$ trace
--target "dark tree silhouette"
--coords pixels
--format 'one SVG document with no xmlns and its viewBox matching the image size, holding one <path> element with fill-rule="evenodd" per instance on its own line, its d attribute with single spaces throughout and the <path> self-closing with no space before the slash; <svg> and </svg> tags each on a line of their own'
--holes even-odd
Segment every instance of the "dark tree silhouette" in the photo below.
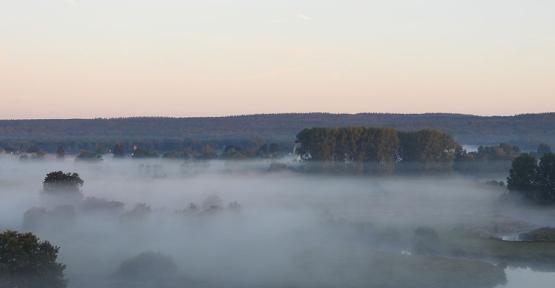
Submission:
<svg viewBox="0 0 555 288">
<path fill-rule="evenodd" d="M 537 148 L 537 152 L 541 158 L 544 154 L 552 153 L 552 150 L 550 145 L 543 143 L 541 144 L 539 144 Z"/>
<path fill-rule="evenodd" d="M 0 287 L 5 288 L 62 288 L 66 287 L 66 282 L 64 276 L 65 265 L 57 262 L 59 247 L 54 246 L 46 241 L 41 241 L 34 235 L 30 233 L 23 234 L 13 231 L 6 231 L 0 234 Z"/>
<path fill-rule="evenodd" d="M 555 203 L 555 154 L 547 153 L 540 159 L 539 164 L 535 157 L 528 154 L 523 154 L 513 161 L 509 176 L 507 180 L 509 190 L 523 196 L 527 199 L 534 201 L 540 204 L 551 204 Z"/>
<path fill-rule="evenodd" d="M 395 162 L 399 148 L 399 139 L 397 133 L 394 129 L 380 128 L 348 127 L 350 128 L 315 128 L 302 130 L 297 136 L 298 149 L 296 151 L 303 159 L 314 161 L 334 161 L 343 162 L 347 161 L 362 162 L 368 161 L 385 162 Z"/>
<path fill-rule="evenodd" d="M 510 191 L 531 192 L 536 190 L 535 180 L 537 171 L 537 159 L 529 154 L 522 154 L 513 161 L 509 176 L 507 179 L 507 186 Z"/>
<path fill-rule="evenodd" d="M 541 196 L 540 196 L 542 201 L 551 202 L 555 202 L 555 154 L 551 153 L 546 153 L 541 159 L 537 171 L 536 182 L 540 190 Z"/>
<path fill-rule="evenodd" d="M 154 151 L 144 148 L 135 147 L 135 148 L 132 154 L 132 158 L 138 159 L 151 158 L 158 158 L 159 156 L 159 154 L 155 151 Z"/>
<path fill-rule="evenodd" d="M 401 157 L 403 161 L 408 162 L 441 163 L 450 163 L 455 159 L 456 153 L 460 145 L 456 143 L 452 137 L 438 130 L 427 130 L 429 129 L 415 132 L 400 132 L 401 146 Z"/>
<path fill-rule="evenodd" d="M 450 169 L 460 147 L 449 135 L 437 130 L 424 130 L 413 132 L 399 132 L 393 129 L 385 128 L 347 127 L 349 128 L 319 128 L 305 129 L 298 134 L 296 152 L 302 159 L 310 161 L 345 163 L 376 163 L 379 171 L 393 171 L 397 162 L 401 161 L 407 163 L 417 163 L 427 170 L 436 169 L 440 170 Z"/>
<path fill-rule="evenodd" d="M 84 182 L 77 173 L 65 173 L 61 171 L 54 171 L 56 172 L 51 172 L 47 174 L 43 182 L 43 190 L 46 192 L 55 192 L 59 191 L 72 192 L 79 192 Z"/>
</svg>

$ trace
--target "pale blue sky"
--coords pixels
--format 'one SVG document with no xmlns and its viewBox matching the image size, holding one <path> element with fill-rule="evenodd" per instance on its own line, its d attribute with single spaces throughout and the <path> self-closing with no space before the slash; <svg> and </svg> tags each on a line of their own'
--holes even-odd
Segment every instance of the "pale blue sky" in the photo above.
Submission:
<svg viewBox="0 0 555 288">
<path fill-rule="evenodd" d="M 0 113 L 0 118 L 40 118 L 157 115 L 187 116 L 282 112 L 326 111 L 331 112 L 450 112 L 485 114 L 509 114 L 555 110 L 555 1 L 541 0 L 436 0 L 342 1 L 320 0 L 291 1 L 277 0 L 128 1 L 110 0 L 0 0 Z M 61 103 L 46 110 L 46 105 L 53 102 Z"/>
</svg>

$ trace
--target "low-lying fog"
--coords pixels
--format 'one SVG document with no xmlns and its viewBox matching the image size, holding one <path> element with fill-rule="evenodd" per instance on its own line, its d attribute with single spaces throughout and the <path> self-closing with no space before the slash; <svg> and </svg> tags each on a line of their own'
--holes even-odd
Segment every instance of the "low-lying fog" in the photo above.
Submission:
<svg viewBox="0 0 555 288">
<path fill-rule="evenodd" d="M 287 172 L 268 172 L 269 161 L 188 163 L 159 160 L 121 160 L 109 159 L 96 163 L 79 163 L 71 159 L 61 160 L 22 161 L 10 156 L 1 156 L 0 161 L 0 230 L 9 229 L 34 232 L 41 238 L 61 247 L 59 260 L 65 264 L 69 287 L 364 287 L 465 287 L 456 283 L 473 276 L 469 271 L 446 273 L 444 265 L 436 271 L 434 266 L 413 262 L 414 232 L 418 227 L 431 227 L 438 230 L 459 227 L 483 227 L 495 221 L 520 221 L 539 226 L 549 225 L 554 213 L 499 204 L 503 189 L 483 184 L 485 179 L 472 179 L 455 176 L 427 177 L 353 177 L 324 175 L 318 176 Z M 47 173 L 58 170 L 78 173 L 85 182 L 81 192 L 86 199 L 78 202 L 48 197 L 42 192 L 42 181 Z M 507 287 L 514 287 L 525 276 L 531 287 L 551 287 L 554 278 L 552 273 L 520 274 L 527 269 L 501 268 L 507 275 Z M 505 287 L 504 280 L 479 283 L 469 287 Z"/>
</svg>

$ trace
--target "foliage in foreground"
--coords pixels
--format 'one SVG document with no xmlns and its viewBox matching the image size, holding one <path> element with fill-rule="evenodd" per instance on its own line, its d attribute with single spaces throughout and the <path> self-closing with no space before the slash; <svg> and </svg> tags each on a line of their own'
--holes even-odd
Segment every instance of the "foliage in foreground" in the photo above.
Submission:
<svg viewBox="0 0 555 288">
<path fill-rule="evenodd" d="M 507 180 L 509 190 L 522 196 L 527 199 L 540 204 L 551 204 L 555 203 L 555 154 L 551 153 L 547 153 L 540 159 L 539 164 L 536 158 L 528 154 L 523 154 L 513 161 L 509 176 Z"/>
<path fill-rule="evenodd" d="M 0 287 L 5 288 L 62 288 L 66 287 L 66 283 L 63 272 L 66 266 L 57 261 L 59 247 L 54 246 L 46 241 L 41 241 L 34 235 L 30 233 L 20 233 L 13 231 L 0 232 Z"/>
</svg>

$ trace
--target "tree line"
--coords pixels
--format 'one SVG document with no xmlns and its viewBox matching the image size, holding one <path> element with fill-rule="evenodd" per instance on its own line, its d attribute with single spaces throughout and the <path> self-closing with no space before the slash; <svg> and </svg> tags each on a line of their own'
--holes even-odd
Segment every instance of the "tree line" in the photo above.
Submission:
<svg viewBox="0 0 555 288">
<path fill-rule="evenodd" d="M 182 118 L 133 118 L 46 120 L 0 120 L 0 147 L 12 147 L 17 148 L 22 144 L 33 142 L 43 150 L 50 153 L 56 150 L 58 145 L 64 144 L 66 151 L 72 150 L 74 155 L 81 149 L 94 149 L 94 143 L 122 142 L 121 141 L 146 143 L 150 141 L 156 142 L 163 139 L 162 143 L 157 144 L 159 150 L 173 150 L 173 142 L 179 142 L 187 139 L 210 143 L 215 146 L 222 142 L 235 143 L 261 137 L 269 142 L 290 143 L 301 129 L 312 127 L 386 127 L 409 131 L 431 128 L 440 130 L 450 134 L 460 143 L 488 145 L 503 143 L 518 145 L 527 150 L 534 148 L 539 143 L 555 144 L 555 113 L 487 117 L 468 115 L 437 113 L 433 114 L 396 114 L 374 113 L 347 114 L 311 113 L 298 114 L 283 114 L 249 115 L 228 117 Z"/>
<path fill-rule="evenodd" d="M 438 130 L 428 129 L 412 132 L 403 132 L 390 128 L 346 127 L 348 128 L 314 128 L 302 130 L 297 136 L 295 153 L 302 159 L 309 162 L 332 163 L 343 165 L 351 165 L 360 171 L 371 169 L 376 169 L 390 172 L 402 166 L 408 167 L 415 164 L 426 170 L 450 168 L 458 152 L 462 151 L 461 146 L 449 135 Z"/>
<path fill-rule="evenodd" d="M 150 158 L 158 158 L 190 160 L 232 159 L 276 158 L 292 152 L 292 143 L 283 143 L 269 142 L 259 138 L 251 140 L 238 142 L 232 141 L 208 142 L 181 140 L 121 141 L 116 141 L 92 143 L 61 143 L 54 147 L 49 147 L 47 151 L 39 144 L 31 142 L 20 143 L 15 145 L 0 146 L 0 154 L 5 153 L 16 155 L 22 160 L 39 160 L 45 158 L 49 153 L 53 153 L 60 159 L 72 154 L 80 161 L 101 161 L 104 155 L 111 154 L 116 158 L 135 158 L 139 159 Z"/>
</svg>

